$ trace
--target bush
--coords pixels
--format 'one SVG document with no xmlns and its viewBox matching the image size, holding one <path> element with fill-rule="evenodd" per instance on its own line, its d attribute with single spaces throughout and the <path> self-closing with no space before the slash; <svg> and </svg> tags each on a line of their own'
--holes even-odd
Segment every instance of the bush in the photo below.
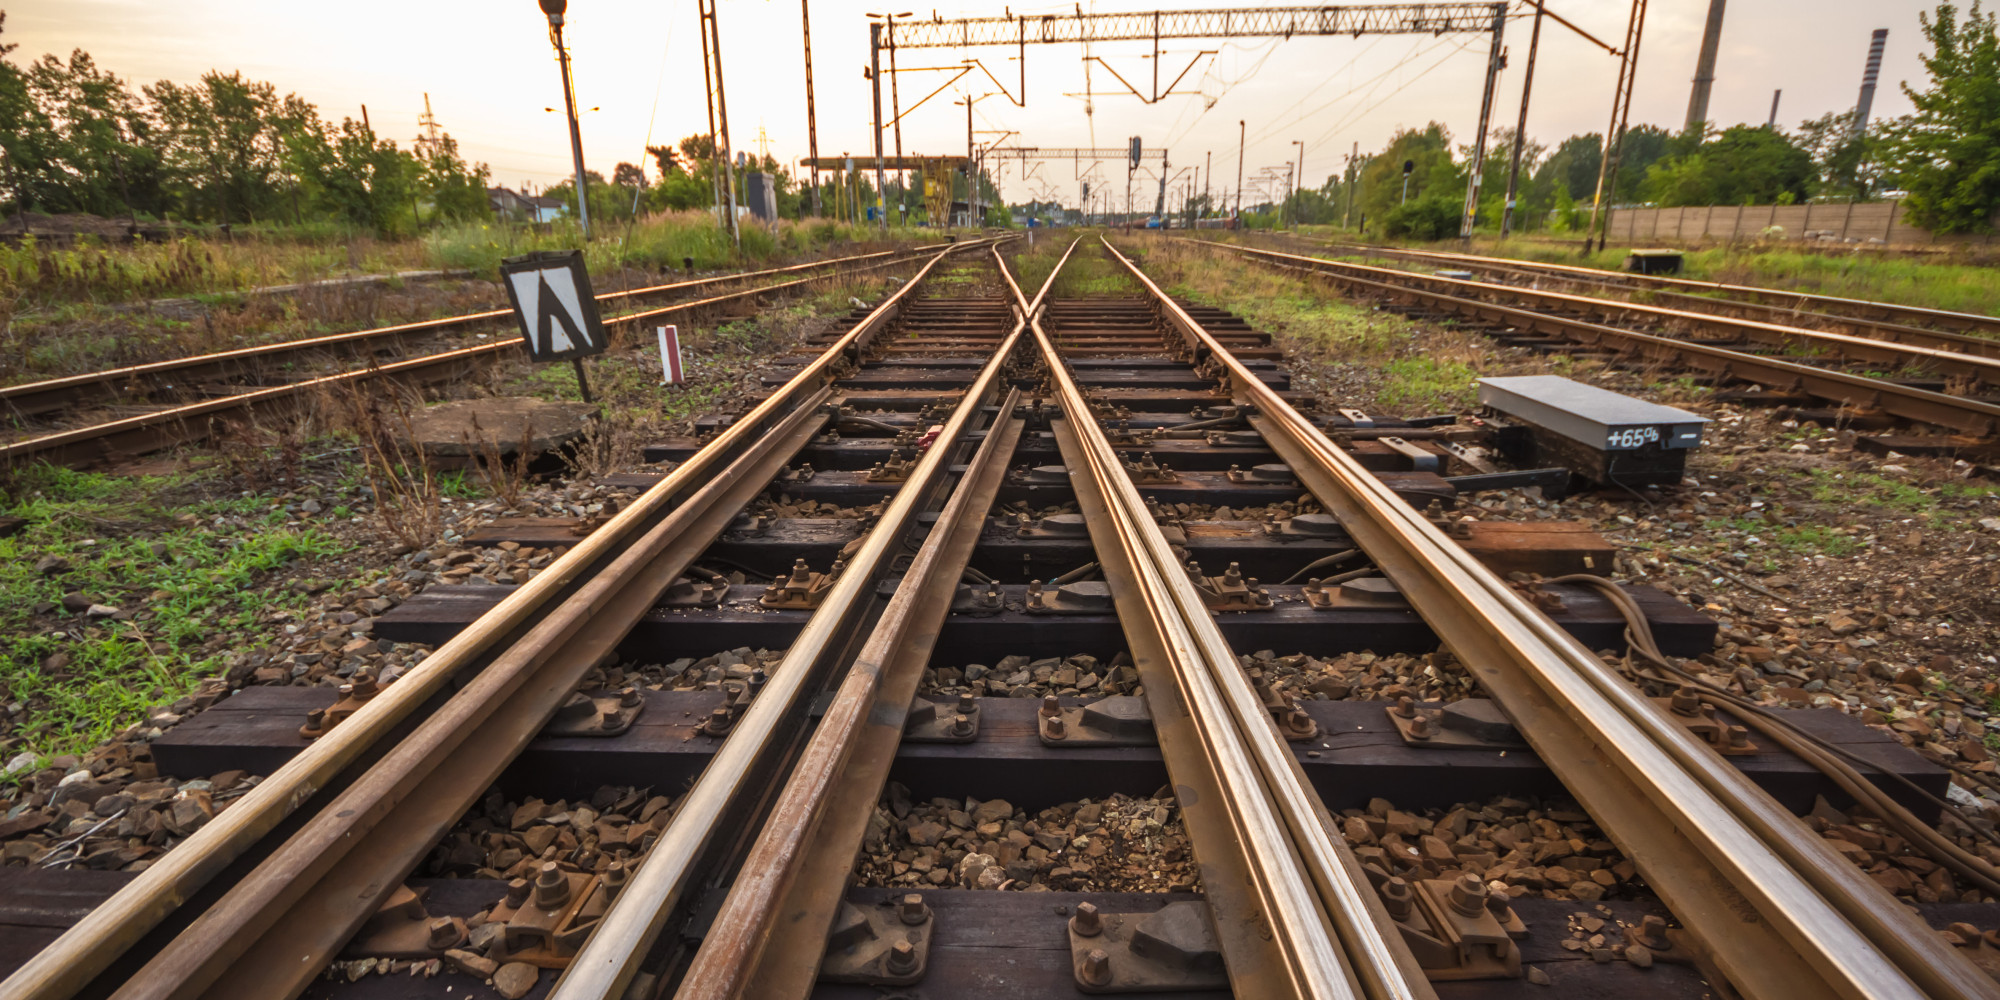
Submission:
<svg viewBox="0 0 2000 1000">
<path fill-rule="evenodd" d="M 1436 240 L 1458 235 L 1463 211 L 1463 200 L 1439 193 L 1401 204 L 1390 210 L 1384 220 L 1384 236 L 1391 238 L 1404 238 L 1416 240 Z"/>
</svg>

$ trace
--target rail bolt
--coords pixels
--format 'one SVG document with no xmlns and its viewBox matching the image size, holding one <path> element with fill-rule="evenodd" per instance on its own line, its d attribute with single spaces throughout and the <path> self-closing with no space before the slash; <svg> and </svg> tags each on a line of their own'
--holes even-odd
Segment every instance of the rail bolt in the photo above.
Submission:
<svg viewBox="0 0 2000 1000">
<path fill-rule="evenodd" d="M 1066 738 L 1066 724 L 1060 716 L 1047 718 L 1044 724 L 1044 731 L 1050 739 L 1060 740 Z"/>
<path fill-rule="evenodd" d="M 1394 708 L 1394 712 L 1399 718 L 1409 719 L 1417 716 L 1413 700 L 1407 696 L 1397 698 Z"/>
<path fill-rule="evenodd" d="M 508 906 L 518 908 L 525 904 L 529 897 L 532 887 L 530 881 L 525 878 L 515 878 L 508 883 L 508 889 L 505 899 Z"/>
<path fill-rule="evenodd" d="M 1427 740 L 1435 736 L 1435 727 L 1430 717 L 1419 715 L 1411 719 L 1409 725 L 1409 734 L 1413 739 L 1422 740 Z"/>
<path fill-rule="evenodd" d="M 1729 726 L 1727 730 L 1728 745 L 1733 748 L 1742 748 L 1748 745 L 1748 737 L 1746 728 L 1741 726 Z"/>
<path fill-rule="evenodd" d="M 1701 704 L 1698 693 L 1692 686 L 1682 685 L 1676 689 L 1671 698 L 1671 709 L 1674 713 L 1685 716 L 1693 716 L 1699 713 Z"/>
<path fill-rule="evenodd" d="M 1044 588 L 1042 583 L 1039 579 L 1030 581 L 1027 592 L 1027 602 L 1030 607 L 1039 608 L 1044 607 Z"/>
<path fill-rule="evenodd" d="M 1084 902 L 1076 905 L 1074 914 L 1069 922 L 1070 929 L 1080 937 L 1096 937 L 1102 932 L 1102 922 L 1095 904 Z"/>
<path fill-rule="evenodd" d="M 546 862 L 541 867 L 534 883 L 534 894 L 536 907 L 543 909 L 557 909 L 568 901 L 570 894 L 569 880 L 556 862 Z"/>
<path fill-rule="evenodd" d="M 1112 978 L 1109 954 L 1102 949 L 1091 949 L 1077 968 L 1077 979 L 1084 984 L 1091 986 L 1104 986 L 1109 984 Z"/>
<path fill-rule="evenodd" d="M 726 706 L 718 706 L 713 709 L 709 718 L 702 728 L 711 735 L 724 735 L 733 727 L 733 718 L 730 709 Z"/>
<path fill-rule="evenodd" d="M 1284 724 L 1287 729 L 1294 732 L 1304 733 L 1311 732 L 1315 726 L 1310 715 L 1301 709 L 1295 707 L 1284 714 Z"/>
<path fill-rule="evenodd" d="M 620 691 L 619 700 L 620 705 L 624 707 L 635 707 L 642 703 L 643 697 L 637 688 L 631 687 L 625 687 Z"/>
<path fill-rule="evenodd" d="M 898 904 L 898 917 L 904 925 L 917 926 L 923 924 L 931 917 L 924 903 L 922 895 L 917 893 L 909 893 L 902 896 Z"/>
<path fill-rule="evenodd" d="M 976 699 L 968 692 L 959 694 L 956 708 L 957 712 L 969 715 L 977 711 Z"/>
<path fill-rule="evenodd" d="M 1044 695 L 1039 711 L 1040 715 L 1051 718 L 1057 717 L 1061 711 L 1060 701 L 1057 695 L 1052 693 Z"/>
<path fill-rule="evenodd" d="M 952 722 L 951 731 L 954 736 L 963 737 L 971 736 L 976 729 L 970 717 L 964 714 L 956 714 Z"/>
<path fill-rule="evenodd" d="M 433 949 L 446 949 L 454 946 L 459 942 L 461 935 L 457 924 L 451 918 L 439 917 L 428 921 L 428 946 Z"/>
<path fill-rule="evenodd" d="M 915 970 L 917 966 L 917 956 L 913 945 L 907 941 L 899 941 L 894 944 L 887 956 L 886 963 L 887 971 L 895 975 L 905 975 Z"/>
<path fill-rule="evenodd" d="M 1386 909 L 1394 920 L 1403 920 L 1409 918 L 1414 906 L 1413 892 L 1407 880 L 1400 877 L 1392 877 L 1379 888 L 1379 894 Z"/>
<path fill-rule="evenodd" d="M 1455 879 L 1448 893 L 1448 900 L 1453 909 L 1465 917 L 1476 917 L 1485 909 L 1489 891 L 1479 877 L 1469 874 L 1464 874 Z"/>
</svg>

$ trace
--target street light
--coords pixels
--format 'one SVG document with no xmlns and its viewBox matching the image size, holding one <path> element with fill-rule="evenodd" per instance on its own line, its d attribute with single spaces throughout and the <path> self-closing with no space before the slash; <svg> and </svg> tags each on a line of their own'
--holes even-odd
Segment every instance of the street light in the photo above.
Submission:
<svg viewBox="0 0 2000 1000">
<path fill-rule="evenodd" d="M 590 224 L 588 212 L 583 158 L 578 120 L 572 85 L 570 59 L 561 39 L 567 0 L 538 0 L 539 8 L 546 14 L 550 31 L 550 39 L 558 57 L 572 148 L 574 173 L 581 231 L 586 243 L 590 238 Z"/>
</svg>

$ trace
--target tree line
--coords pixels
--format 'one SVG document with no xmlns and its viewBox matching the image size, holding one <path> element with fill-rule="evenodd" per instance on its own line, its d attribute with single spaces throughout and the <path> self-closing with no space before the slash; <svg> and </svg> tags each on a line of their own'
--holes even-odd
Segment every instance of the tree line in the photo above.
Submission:
<svg viewBox="0 0 2000 1000">
<path fill-rule="evenodd" d="M 4 159 L 5 209 L 217 224 L 340 222 L 395 236 L 437 221 L 487 216 L 487 165 L 466 163 L 448 132 L 416 140 L 407 150 L 351 117 L 334 124 L 296 94 L 279 95 L 274 85 L 212 70 L 188 86 L 165 81 L 135 90 L 79 48 L 65 60 L 51 54 L 22 66 L 7 58 L 17 45 L 0 44 L 0 155 Z"/>
<path fill-rule="evenodd" d="M 2000 206 L 2000 46 L 1993 17 L 1976 2 L 1963 14 L 1949 1 L 1919 19 L 1931 51 L 1922 58 L 1929 78 L 1925 87 L 1901 86 L 1916 108 L 1911 114 L 1858 127 L 1853 112 L 1830 113 L 1788 129 L 1746 125 L 1679 132 L 1644 124 L 1626 130 L 1607 189 L 1619 203 L 1641 203 L 1663 207 L 1801 203 L 1811 199 L 1867 199 L 1889 191 L 1903 191 L 1906 220 L 1941 234 L 1990 230 Z M 1392 237 L 1438 238 L 1458 233 L 1473 150 L 1435 122 L 1396 132 L 1386 148 L 1327 178 L 1324 184 L 1258 207 L 1277 220 L 1358 225 L 1363 217 Z M 1605 149 L 1601 133 L 1567 137 L 1552 150 L 1531 138 L 1523 144 L 1514 227 L 1560 231 L 1584 227 Z M 1480 226 L 1498 228 L 1516 136 L 1512 128 L 1495 128 L 1481 171 Z"/>
</svg>

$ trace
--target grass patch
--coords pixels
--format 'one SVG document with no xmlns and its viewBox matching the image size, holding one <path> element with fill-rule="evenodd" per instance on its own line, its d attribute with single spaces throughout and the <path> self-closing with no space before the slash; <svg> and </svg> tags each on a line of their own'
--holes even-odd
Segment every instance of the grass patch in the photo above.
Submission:
<svg viewBox="0 0 2000 1000">
<path fill-rule="evenodd" d="M 1750 518 L 1712 519 L 1704 522 L 1704 527 L 1711 531 L 1734 530 L 1759 539 L 1768 545 L 1788 553 L 1803 555 L 1823 555 L 1835 558 L 1851 555 L 1861 550 L 1861 544 L 1838 529 L 1816 524 L 1785 526 Z"/>
<path fill-rule="evenodd" d="M 199 679 L 223 670 L 229 636 L 270 627 L 273 612 L 303 613 L 309 597 L 288 590 L 269 592 L 262 586 L 273 572 L 297 562 L 335 555 L 349 547 L 317 527 L 296 522 L 270 499 L 245 496 L 217 498 L 211 473 L 129 479 L 42 466 L 19 475 L 0 494 L 0 511 L 28 521 L 22 532 L 0 541 L 0 633 L 9 636 L 7 654 L 0 661 L 0 693 L 19 726 L 5 741 L 8 757 L 25 749 L 44 757 L 83 751 L 144 718 L 146 707 L 171 701 L 191 691 Z M 121 611 L 120 617 L 96 619 L 48 608 L 74 592 Z M 37 567 L 48 558 L 62 560 L 62 567 Z"/>
<path fill-rule="evenodd" d="M 1447 361 L 1421 356 L 1392 360 L 1382 366 L 1388 381 L 1377 397 L 1384 405 L 1401 410 L 1454 411 L 1473 405 L 1477 398 L 1477 373 L 1471 366 L 1455 361 Z"/>
</svg>

